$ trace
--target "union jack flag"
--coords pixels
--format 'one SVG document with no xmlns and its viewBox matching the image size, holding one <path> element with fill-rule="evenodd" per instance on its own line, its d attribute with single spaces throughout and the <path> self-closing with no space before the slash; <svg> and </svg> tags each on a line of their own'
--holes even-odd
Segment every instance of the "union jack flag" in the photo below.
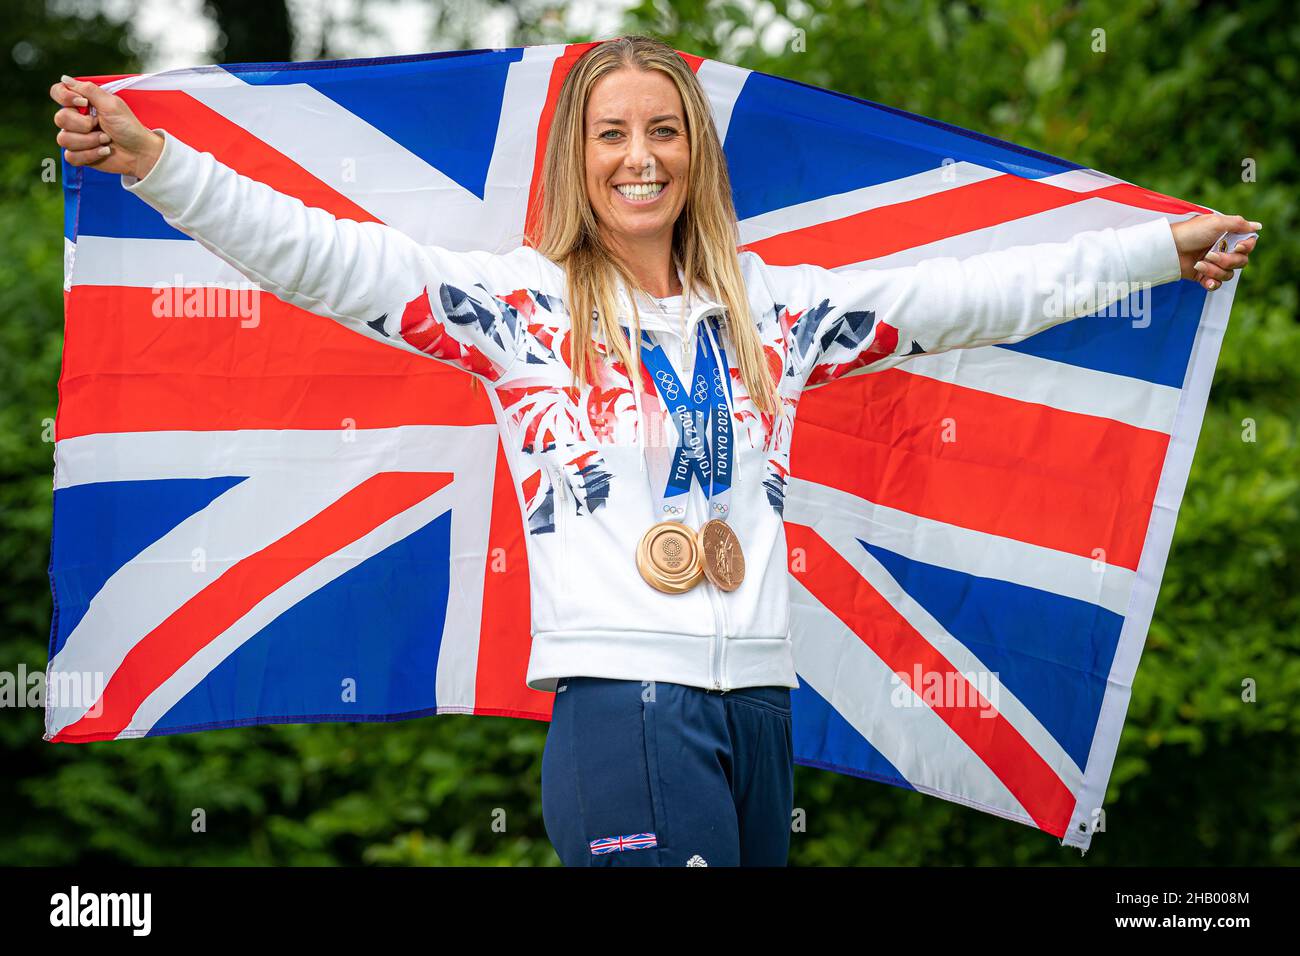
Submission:
<svg viewBox="0 0 1300 956">
<path fill-rule="evenodd" d="M 549 719 L 552 696 L 525 687 L 530 637 L 525 530 L 487 395 L 471 376 L 376 343 L 265 294 L 257 323 L 156 313 L 161 291 L 236 284 L 244 277 L 99 170 L 66 165 L 66 334 L 56 429 L 51 629 L 46 740 L 80 742 L 266 723 L 391 720 L 451 712 Z M 1086 849 L 1105 791 L 1230 309 L 1235 280 L 1215 294 L 1181 281 L 1121 300 L 1141 317 L 1116 321 L 1113 309 L 1063 324 L 1018 344 L 918 355 L 896 368 L 810 383 L 800 402 L 784 504 L 798 689 L 793 693 L 796 762 L 919 790 L 1047 831 Z M 232 65 L 93 79 L 122 96 L 147 126 L 164 128 L 236 169 L 341 218 L 388 223 L 427 245 L 505 252 L 522 242 L 560 83 L 590 43 L 332 62 Z M 1207 210 L 1051 156 L 874 103 L 684 54 L 706 88 L 729 163 L 743 243 L 772 265 L 889 266 L 1070 237 L 1082 231 Z M 935 420 L 951 419 L 961 440 L 942 441 Z"/>
<path fill-rule="evenodd" d="M 658 843 L 655 833 L 639 833 L 627 835 L 599 838 L 590 842 L 591 854 L 598 855 L 618 851 L 643 849 L 655 847 Z"/>
</svg>

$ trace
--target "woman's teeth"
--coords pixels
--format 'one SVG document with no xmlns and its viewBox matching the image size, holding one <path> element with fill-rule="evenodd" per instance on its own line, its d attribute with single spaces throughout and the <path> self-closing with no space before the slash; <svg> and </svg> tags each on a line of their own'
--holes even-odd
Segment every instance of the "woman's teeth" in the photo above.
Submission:
<svg viewBox="0 0 1300 956">
<path fill-rule="evenodd" d="M 625 198 L 636 200 L 643 200 L 656 197 L 663 189 L 665 184 L 661 183 L 645 183 L 641 184 L 620 185 L 615 187 Z"/>
</svg>

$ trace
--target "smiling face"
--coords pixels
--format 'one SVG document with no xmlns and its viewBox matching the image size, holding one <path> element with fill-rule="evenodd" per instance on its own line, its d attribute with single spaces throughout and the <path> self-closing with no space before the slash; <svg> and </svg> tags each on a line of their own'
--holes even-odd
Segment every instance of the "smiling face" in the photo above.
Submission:
<svg viewBox="0 0 1300 956">
<path fill-rule="evenodd" d="M 686 202 L 690 152 L 685 110 L 674 82 L 660 71 L 623 68 L 602 76 L 593 86 L 587 102 L 584 121 L 585 145 L 585 179 L 588 198 L 602 230 L 615 247 L 635 246 L 666 237 L 671 242 L 672 228 Z"/>
</svg>

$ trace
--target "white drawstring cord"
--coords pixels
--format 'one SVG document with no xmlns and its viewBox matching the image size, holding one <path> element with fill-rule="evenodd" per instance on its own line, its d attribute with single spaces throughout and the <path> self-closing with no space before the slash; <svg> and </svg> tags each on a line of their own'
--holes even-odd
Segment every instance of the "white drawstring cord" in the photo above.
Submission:
<svg viewBox="0 0 1300 956">
<path fill-rule="evenodd" d="M 620 297 L 626 306 L 629 320 L 628 334 L 624 337 L 628 340 L 630 360 L 629 377 L 634 399 L 635 423 L 638 437 L 639 461 L 639 471 L 646 470 L 645 431 L 645 418 L 640 397 L 641 385 L 640 364 L 640 337 L 639 320 L 635 330 L 632 326 L 632 311 L 634 307 L 631 303 L 630 297 L 620 292 Z M 593 320 L 598 318 L 598 312 L 593 311 Z M 637 334 L 634 338 L 632 334 L 634 330 Z"/>
<path fill-rule="evenodd" d="M 646 471 L 646 449 L 645 440 L 646 420 L 640 398 L 642 377 L 641 372 L 641 334 L 638 309 L 635 336 L 629 334 L 630 356 L 633 360 L 631 371 L 635 410 L 639 452 L 638 459 L 640 471 Z M 636 308 L 631 303 L 631 296 L 626 296 L 630 311 Z"/>
<path fill-rule="evenodd" d="M 636 411 L 636 420 L 638 435 L 639 459 L 639 470 L 644 471 L 646 467 L 645 433 L 645 420 L 640 399 L 640 386 L 641 382 L 640 369 L 639 347 L 635 349 L 637 356 L 634 372 L 635 379 L 633 383 L 634 399 Z"/>
</svg>

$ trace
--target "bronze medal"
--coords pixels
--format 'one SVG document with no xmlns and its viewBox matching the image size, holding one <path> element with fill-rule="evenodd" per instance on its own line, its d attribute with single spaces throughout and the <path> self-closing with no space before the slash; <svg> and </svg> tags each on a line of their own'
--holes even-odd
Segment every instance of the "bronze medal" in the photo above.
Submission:
<svg viewBox="0 0 1300 956">
<path fill-rule="evenodd" d="M 681 521 L 665 520 L 655 524 L 646 531 L 638 545 L 636 559 L 639 572 L 647 583 L 664 593 L 682 593 L 696 586 L 703 577 L 699 546 L 695 531 Z"/>
<path fill-rule="evenodd" d="M 722 519 L 714 518 L 707 522 L 698 532 L 704 575 L 719 588 L 726 591 L 732 591 L 739 587 L 745 576 L 745 564 L 740 542 L 733 528 Z"/>
</svg>

